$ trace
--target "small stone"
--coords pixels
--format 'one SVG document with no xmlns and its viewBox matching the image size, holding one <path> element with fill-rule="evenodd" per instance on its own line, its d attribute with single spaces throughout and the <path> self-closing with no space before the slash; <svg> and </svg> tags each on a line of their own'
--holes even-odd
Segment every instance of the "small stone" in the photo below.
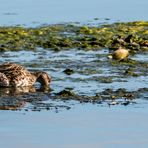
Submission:
<svg viewBox="0 0 148 148">
<path fill-rule="evenodd" d="M 70 75 L 74 73 L 74 70 L 67 68 L 69 69 L 65 69 L 63 72 L 68 75 Z"/>
<path fill-rule="evenodd" d="M 126 49 L 119 47 L 121 48 L 117 49 L 112 55 L 114 60 L 115 59 L 118 60 L 122 60 L 126 59 L 129 55 L 129 51 Z"/>
</svg>

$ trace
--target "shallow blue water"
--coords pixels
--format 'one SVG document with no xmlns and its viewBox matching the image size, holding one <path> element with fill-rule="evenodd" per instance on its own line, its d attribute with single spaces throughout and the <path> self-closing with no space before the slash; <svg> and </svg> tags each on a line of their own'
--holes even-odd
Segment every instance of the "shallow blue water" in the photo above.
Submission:
<svg viewBox="0 0 148 148">
<path fill-rule="evenodd" d="M 47 23 L 50 24 L 64 22 L 87 22 L 88 20 L 92 20 L 95 18 L 99 18 L 101 22 L 102 21 L 105 22 L 104 18 L 108 18 L 112 20 L 109 21 L 118 21 L 116 20 L 125 21 L 126 21 L 148 20 L 148 11 L 147 7 L 148 5 L 148 1 L 146 0 L 86 0 L 60 0 L 62 1 L 56 0 L 12 0 L 14 1 L 8 0 L 0 0 L 0 24 L 3 25 L 7 25 L 24 24 L 28 26 L 37 26 L 41 24 Z"/>
<path fill-rule="evenodd" d="M 74 106 L 71 110 L 67 111 L 63 111 L 59 113 L 50 112 L 46 111 L 38 112 L 13 112 L 1 111 L 0 122 L 0 147 L 7 148 L 23 148 L 27 147 L 34 148 L 39 148 L 43 147 L 45 148 L 49 147 L 56 148 L 81 148 L 83 147 L 88 148 L 92 147 L 97 148 L 99 147 L 104 148 L 110 148 L 121 147 L 119 148 L 131 147 L 140 148 L 138 147 L 146 148 L 148 144 L 147 138 L 148 136 L 148 124 L 147 126 L 148 118 L 147 119 L 148 112 L 144 108 L 132 107 L 134 108 L 117 107 L 119 106 L 109 108 L 109 107 L 100 107 L 96 105 L 92 105 L 88 104 L 82 105 L 77 104 L 77 106 Z"/>
</svg>

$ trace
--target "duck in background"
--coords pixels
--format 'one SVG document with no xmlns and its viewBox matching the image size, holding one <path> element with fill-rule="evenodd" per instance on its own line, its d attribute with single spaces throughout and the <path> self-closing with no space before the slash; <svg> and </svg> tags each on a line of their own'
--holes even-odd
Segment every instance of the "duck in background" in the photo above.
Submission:
<svg viewBox="0 0 148 148">
<path fill-rule="evenodd" d="M 118 49 L 113 52 L 113 53 L 108 56 L 108 58 L 113 59 L 120 61 L 127 59 L 129 55 L 129 50 L 122 47 L 119 47 Z"/>
</svg>

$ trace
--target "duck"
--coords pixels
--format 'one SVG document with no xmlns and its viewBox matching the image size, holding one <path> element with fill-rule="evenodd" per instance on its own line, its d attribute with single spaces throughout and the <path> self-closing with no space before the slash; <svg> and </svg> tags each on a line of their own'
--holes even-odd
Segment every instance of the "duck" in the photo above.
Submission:
<svg viewBox="0 0 148 148">
<path fill-rule="evenodd" d="M 129 55 L 129 50 L 125 48 L 120 47 L 116 50 L 110 55 L 107 57 L 109 58 L 121 61 L 127 59 Z"/>
<path fill-rule="evenodd" d="M 32 72 L 28 71 L 26 68 L 21 65 L 14 63 L 8 62 L 0 65 L 0 87 L 25 87 L 32 86 L 37 82 L 38 82 L 42 85 L 40 86 L 45 86 L 45 87 L 49 85 L 51 81 L 51 76 L 48 75 L 48 73 L 42 71 Z"/>
</svg>

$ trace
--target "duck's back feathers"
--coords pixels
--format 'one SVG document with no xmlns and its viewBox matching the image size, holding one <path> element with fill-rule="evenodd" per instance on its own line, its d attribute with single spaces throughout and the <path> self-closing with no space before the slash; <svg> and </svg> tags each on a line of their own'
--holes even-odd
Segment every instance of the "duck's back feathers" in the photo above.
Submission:
<svg viewBox="0 0 148 148">
<path fill-rule="evenodd" d="M 26 74 L 27 70 L 22 66 L 14 63 L 5 63 L 1 65 L 0 66 L 0 72 L 5 74 L 7 76 L 11 78 L 12 77 L 14 77 L 23 73 L 24 71 Z"/>
<path fill-rule="evenodd" d="M 14 63 L 5 63 L 1 65 L 0 66 L 0 72 L 4 75 L 5 75 L 5 76 L 9 82 L 9 85 L 17 87 L 20 86 L 27 86 L 32 85 L 34 84 L 36 80 L 34 76 L 32 75 L 31 74 L 29 71 L 22 66 Z M 0 79 L 1 83 L 4 83 L 1 81 Z M 2 77 L 4 78 L 4 76 Z"/>
<path fill-rule="evenodd" d="M 15 70 L 26 70 L 23 66 L 13 63 L 8 63 L 10 62 L 2 64 L 0 66 L 0 72 L 10 71 Z"/>
<path fill-rule="evenodd" d="M 51 77 L 45 72 L 38 72 L 34 73 L 30 72 L 22 66 L 14 63 L 5 63 L 1 65 L 0 66 L 0 85 L 3 86 L 12 86 L 16 87 L 21 86 L 31 86 L 37 81 L 41 83 L 41 85 L 45 85 L 48 86 L 51 80 Z"/>
</svg>

